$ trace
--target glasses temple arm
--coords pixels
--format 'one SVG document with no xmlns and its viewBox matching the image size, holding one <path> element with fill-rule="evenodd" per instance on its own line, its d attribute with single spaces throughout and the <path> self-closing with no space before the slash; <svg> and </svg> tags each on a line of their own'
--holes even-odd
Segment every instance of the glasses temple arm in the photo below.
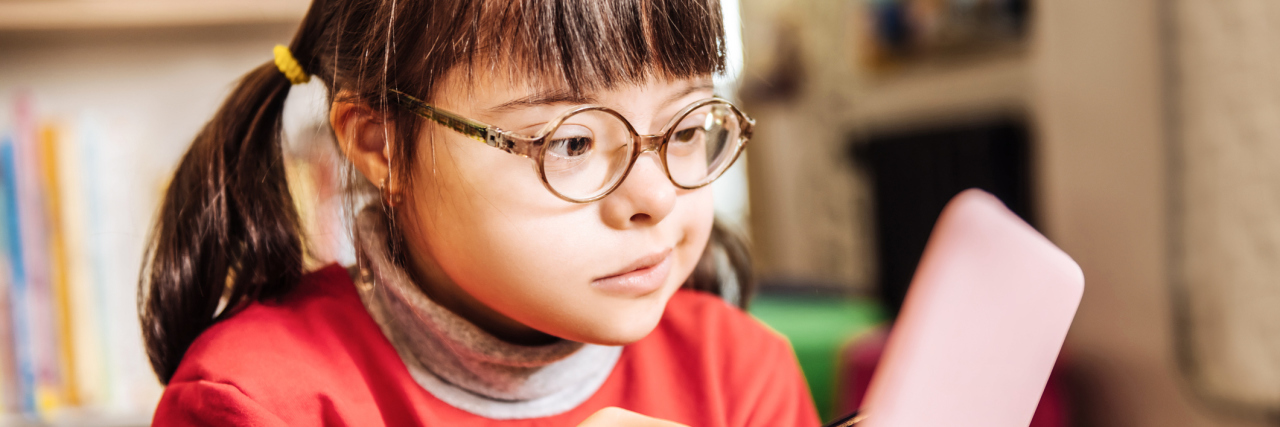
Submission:
<svg viewBox="0 0 1280 427">
<path fill-rule="evenodd" d="M 391 94 L 395 96 L 397 103 L 418 115 L 431 120 L 441 125 L 459 132 L 466 136 L 488 144 L 493 145 L 487 138 L 490 133 L 491 126 L 476 122 L 446 111 L 433 107 L 414 97 L 397 90 L 391 89 Z"/>
<path fill-rule="evenodd" d="M 754 130 L 756 123 L 755 119 L 752 118 L 743 114 L 742 115 L 745 120 L 745 124 L 744 128 L 742 132 L 742 138 L 746 139 L 750 139 L 753 135 Z"/>
</svg>

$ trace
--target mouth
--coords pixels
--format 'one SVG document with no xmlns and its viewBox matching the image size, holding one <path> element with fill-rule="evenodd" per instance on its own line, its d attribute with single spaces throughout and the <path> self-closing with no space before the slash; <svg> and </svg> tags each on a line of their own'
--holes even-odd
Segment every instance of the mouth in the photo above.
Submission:
<svg viewBox="0 0 1280 427">
<path fill-rule="evenodd" d="M 614 295 L 628 297 L 640 297 L 651 293 L 661 288 L 670 272 L 672 248 L 667 249 L 644 256 L 626 267 L 610 275 L 594 279 L 591 284 L 595 288 Z"/>
</svg>

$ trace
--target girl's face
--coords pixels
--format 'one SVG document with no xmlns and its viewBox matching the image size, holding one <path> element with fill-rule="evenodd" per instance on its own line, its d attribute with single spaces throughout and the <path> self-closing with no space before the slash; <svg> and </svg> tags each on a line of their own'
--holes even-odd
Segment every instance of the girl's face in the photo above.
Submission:
<svg viewBox="0 0 1280 427">
<path fill-rule="evenodd" d="M 656 152 L 642 153 L 627 177 L 613 193 L 598 201 L 582 204 L 564 201 L 543 187 L 532 160 L 505 152 L 431 123 L 421 132 L 417 159 L 402 203 L 395 208 L 395 221 L 405 237 L 411 266 L 432 299 L 506 340 L 534 344 L 552 336 L 589 343 L 616 345 L 637 341 L 654 329 L 669 299 L 691 273 L 707 244 L 713 219 L 711 187 L 681 190 L 669 181 Z M 455 72 L 442 81 L 432 105 L 510 131 L 532 136 L 547 122 L 576 105 L 599 104 L 620 112 L 640 134 L 656 134 L 681 109 L 694 101 L 711 96 L 710 78 L 669 81 L 653 79 L 639 85 L 587 93 L 585 99 L 575 99 L 564 92 L 534 90 L 477 72 L 470 80 Z M 406 182 L 397 176 L 387 182 Z"/>
</svg>

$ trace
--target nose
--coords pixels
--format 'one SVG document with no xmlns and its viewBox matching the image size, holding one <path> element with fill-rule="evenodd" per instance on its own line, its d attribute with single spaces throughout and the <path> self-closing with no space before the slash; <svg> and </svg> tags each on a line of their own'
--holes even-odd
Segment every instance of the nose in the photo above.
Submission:
<svg viewBox="0 0 1280 427">
<path fill-rule="evenodd" d="M 629 174 L 615 191 L 600 201 L 605 223 L 616 229 L 623 229 L 656 224 L 662 221 L 675 207 L 677 189 L 668 178 L 662 166 L 659 154 L 655 151 L 644 151 L 637 159 Z"/>
</svg>

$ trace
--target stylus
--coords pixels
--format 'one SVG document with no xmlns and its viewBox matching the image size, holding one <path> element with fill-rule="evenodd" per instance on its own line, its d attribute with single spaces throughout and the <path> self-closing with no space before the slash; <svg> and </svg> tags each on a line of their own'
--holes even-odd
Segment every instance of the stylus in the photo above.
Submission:
<svg viewBox="0 0 1280 427">
<path fill-rule="evenodd" d="M 850 427 L 855 425 L 866 418 L 859 415 L 858 411 L 853 412 L 853 413 L 825 425 L 822 427 Z"/>
</svg>

